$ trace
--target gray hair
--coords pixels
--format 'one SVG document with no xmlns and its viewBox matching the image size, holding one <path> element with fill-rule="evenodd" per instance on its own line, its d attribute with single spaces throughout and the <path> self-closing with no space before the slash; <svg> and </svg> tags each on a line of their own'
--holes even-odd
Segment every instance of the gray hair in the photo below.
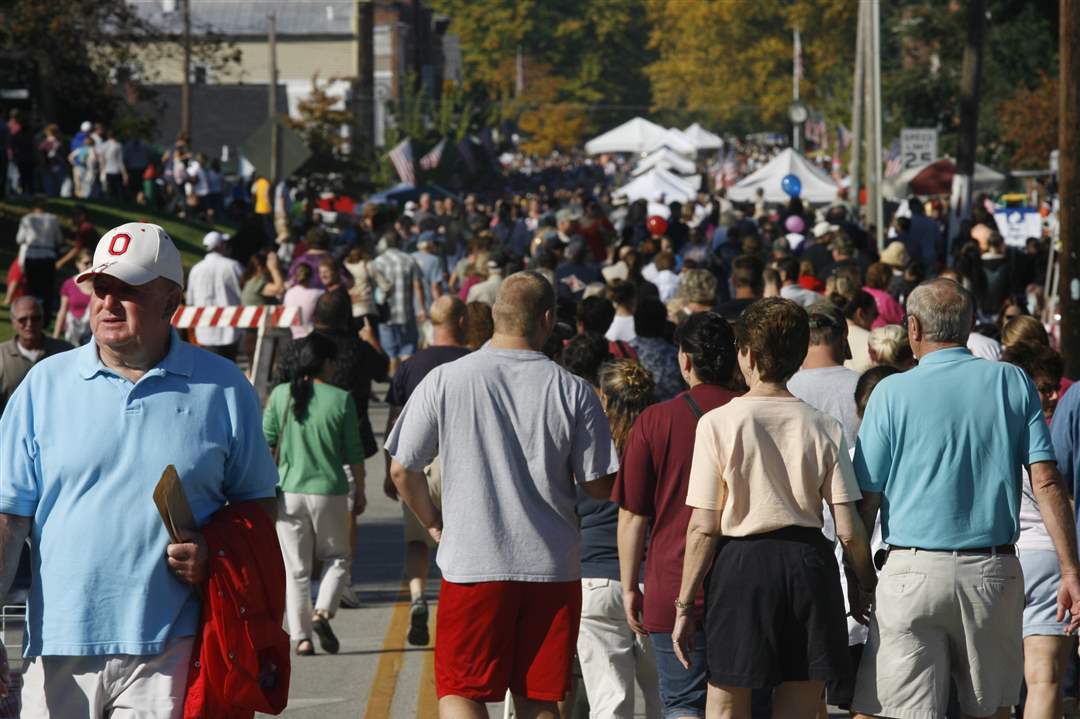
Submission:
<svg viewBox="0 0 1080 719">
<path fill-rule="evenodd" d="M 974 317 L 974 299 L 970 292 L 954 280 L 938 278 L 924 282 L 915 288 L 910 294 L 907 300 L 907 314 L 917 318 L 925 339 L 931 342 L 965 344 L 972 329 Z"/>
</svg>

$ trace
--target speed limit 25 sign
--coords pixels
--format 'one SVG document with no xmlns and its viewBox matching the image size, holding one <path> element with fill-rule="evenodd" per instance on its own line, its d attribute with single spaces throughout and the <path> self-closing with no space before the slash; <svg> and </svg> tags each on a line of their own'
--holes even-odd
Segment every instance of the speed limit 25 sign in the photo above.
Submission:
<svg viewBox="0 0 1080 719">
<path fill-rule="evenodd" d="M 931 128 L 904 128 L 901 132 L 901 157 L 904 170 L 916 167 L 920 167 L 935 161 L 938 157 L 938 130 Z"/>
</svg>

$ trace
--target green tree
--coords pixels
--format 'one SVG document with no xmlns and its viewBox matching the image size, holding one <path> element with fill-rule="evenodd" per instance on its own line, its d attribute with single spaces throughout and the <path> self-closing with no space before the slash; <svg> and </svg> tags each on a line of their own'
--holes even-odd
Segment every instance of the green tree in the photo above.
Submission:
<svg viewBox="0 0 1080 719">
<path fill-rule="evenodd" d="M 179 37 L 153 25 L 138 13 L 135 6 L 125 0 L 65 0 L 61 2 L 41 2 L 37 0 L 8 0 L 0 5 L 0 51 L 6 60 L 0 72 L 31 86 L 34 105 L 43 120 L 57 121 L 65 131 L 73 131 L 82 119 L 91 118 L 104 121 L 131 134 L 147 134 L 152 129 L 150 120 L 136 115 L 130 106 L 148 96 L 144 83 L 153 82 L 153 77 L 120 77 L 116 70 L 164 55 L 178 57 Z M 239 60 L 239 51 L 210 28 L 193 28 L 193 59 L 216 70 Z M 146 68 L 153 62 L 142 62 Z"/>
</svg>

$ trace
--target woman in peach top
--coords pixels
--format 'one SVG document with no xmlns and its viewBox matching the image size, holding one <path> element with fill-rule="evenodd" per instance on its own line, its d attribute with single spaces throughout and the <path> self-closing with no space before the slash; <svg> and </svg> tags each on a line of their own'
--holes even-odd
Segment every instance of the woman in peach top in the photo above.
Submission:
<svg viewBox="0 0 1080 719">
<path fill-rule="evenodd" d="M 808 348 L 809 325 L 806 311 L 790 300 L 769 297 L 746 308 L 736 326 L 739 365 L 750 391 L 703 416 L 697 427 L 687 501 L 694 509 L 690 523 L 673 640 L 679 658 L 685 657 L 693 632 L 692 602 L 711 567 L 706 593 L 706 657 L 709 677 L 707 717 L 750 718 L 751 690 L 772 690 L 773 717 L 794 719 L 814 717 L 826 686 L 850 685 L 854 673 L 848 649 L 845 612 L 838 570 L 831 547 L 821 534 L 823 499 L 831 508 L 840 540 L 863 589 L 872 590 L 876 579 L 865 529 L 854 510 L 860 496 L 840 423 L 790 395 L 785 384 L 802 363 Z"/>
</svg>

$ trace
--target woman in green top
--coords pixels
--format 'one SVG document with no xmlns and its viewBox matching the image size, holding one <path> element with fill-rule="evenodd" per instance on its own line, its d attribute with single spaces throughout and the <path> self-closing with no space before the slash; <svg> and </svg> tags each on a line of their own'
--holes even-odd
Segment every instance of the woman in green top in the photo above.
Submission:
<svg viewBox="0 0 1080 719">
<path fill-rule="evenodd" d="M 278 385 L 272 392 L 264 414 L 263 427 L 268 444 L 277 450 L 279 473 L 279 506 L 276 526 L 287 572 L 286 597 L 286 616 L 290 634 L 300 655 L 313 655 L 312 631 L 318 636 L 323 650 L 335 654 L 340 645 L 329 624 L 348 581 L 348 562 L 351 556 L 349 486 L 343 466 L 348 464 L 357 483 L 355 515 L 364 509 L 364 452 L 359 437 L 357 408 L 350 394 L 325 382 L 332 372 L 337 345 L 322 334 L 314 333 L 301 341 L 296 375 L 290 383 Z M 324 570 L 313 612 L 310 596 L 313 549 Z"/>
</svg>

